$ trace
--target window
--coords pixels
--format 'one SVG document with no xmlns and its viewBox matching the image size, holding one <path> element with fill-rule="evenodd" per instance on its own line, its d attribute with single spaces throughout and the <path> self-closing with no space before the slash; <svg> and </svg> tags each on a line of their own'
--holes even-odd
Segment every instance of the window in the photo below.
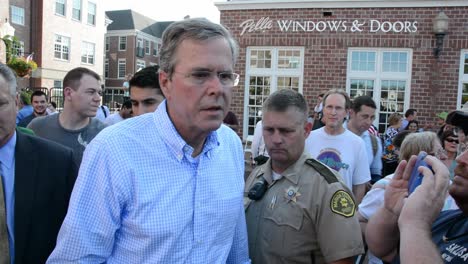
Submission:
<svg viewBox="0 0 468 264">
<path fill-rule="evenodd" d="M 280 89 L 292 89 L 302 93 L 304 49 L 300 47 L 253 47 L 247 49 L 247 64 L 246 74 L 245 110 L 247 114 L 244 120 L 244 138 L 248 135 L 252 135 L 256 124 L 261 119 L 260 112 L 263 103 L 270 94 Z"/>
<path fill-rule="evenodd" d="M 12 45 L 13 50 L 13 54 L 17 56 L 24 56 L 24 42 L 22 41 L 18 41 L 20 42 L 13 42 L 13 47 Z"/>
<path fill-rule="evenodd" d="M 153 44 L 153 56 L 157 56 L 158 54 L 158 45 L 155 41 Z"/>
<path fill-rule="evenodd" d="M 68 37 L 63 36 L 59 35 L 55 35 L 54 50 L 54 57 L 61 60 L 69 60 L 70 46 L 70 38 Z"/>
<path fill-rule="evenodd" d="M 56 0 L 55 3 L 55 14 L 63 16 L 67 15 L 66 14 L 66 0 Z"/>
<path fill-rule="evenodd" d="M 26 24 L 25 23 L 25 19 L 24 8 L 17 7 L 12 5 L 11 8 L 11 22 L 15 24 L 22 25 Z"/>
<path fill-rule="evenodd" d="M 118 59 L 118 78 L 120 79 L 124 79 L 126 74 L 126 60 L 124 59 Z"/>
<path fill-rule="evenodd" d="M 376 116 L 378 116 L 374 124 L 378 127 L 380 132 L 385 132 L 388 122 L 388 116 L 394 112 L 403 113 L 409 106 L 409 95 L 411 80 L 411 63 L 412 51 L 408 49 L 373 49 L 351 48 L 348 53 L 347 91 L 352 99 L 357 96 L 366 95 L 372 97 L 378 106 Z"/>
<path fill-rule="evenodd" d="M 73 0 L 72 17 L 72 18 L 76 20 L 81 21 L 81 13 L 82 5 L 81 0 Z"/>
<path fill-rule="evenodd" d="M 142 69 L 146 67 L 145 61 L 139 60 L 137 60 L 136 65 L 136 72 L 137 72 Z"/>
<path fill-rule="evenodd" d="M 127 37 L 125 36 L 120 36 L 119 39 L 119 51 L 124 51 L 126 50 L 127 42 Z"/>
<path fill-rule="evenodd" d="M 82 42 L 81 55 L 81 62 L 87 64 L 94 64 L 95 50 L 95 44 L 93 43 L 86 42 Z"/>
<path fill-rule="evenodd" d="M 105 40 L 105 51 L 109 51 L 110 47 L 110 37 L 106 37 Z"/>
<path fill-rule="evenodd" d="M 149 55 L 151 54 L 150 51 L 150 41 L 146 40 L 145 41 L 145 54 Z"/>
<path fill-rule="evenodd" d="M 104 76 L 105 78 L 109 78 L 109 59 L 105 59 L 105 63 Z"/>
<path fill-rule="evenodd" d="M 88 10 L 87 23 L 90 25 L 95 25 L 96 15 L 96 4 L 92 2 L 88 2 Z"/>
<path fill-rule="evenodd" d="M 460 74 L 459 89 L 457 102 L 457 109 L 462 107 L 464 104 L 468 102 L 468 50 L 462 50 L 461 52 L 460 69 Z"/>
<path fill-rule="evenodd" d="M 53 87 L 56 88 L 62 88 L 62 80 L 54 80 L 54 82 Z"/>
<path fill-rule="evenodd" d="M 137 38 L 136 55 L 138 57 L 143 58 L 144 56 L 144 52 L 143 39 L 139 38 Z"/>
</svg>

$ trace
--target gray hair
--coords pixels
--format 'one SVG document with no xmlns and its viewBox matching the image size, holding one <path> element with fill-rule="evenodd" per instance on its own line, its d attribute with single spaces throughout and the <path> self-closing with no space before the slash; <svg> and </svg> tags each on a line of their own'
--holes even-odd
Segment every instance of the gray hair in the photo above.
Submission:
<svg viewBox="0 0 468 264">
<path fill-rule="evenodd" d="M 7 65 L 0 63 L 0 74 L 5 80 L 8 86 L 10 94 L 13 96 L 16 96 L 17 88 L 17 84 L 15 75 L 13 72 Z"/>
<path fill-rule="evenodd" d="M 439 139 L 436 133 L 429 131 L 423 131 L 425 132 L 412 133 L 405 137 L 400 148 L 400 160 L 404 160 L 408 161 L 412 155 L 418 155 L 422 151 L 429 153 L 433 152 L 434 148 L 434 143 Z"/>
<path fill-rule="evenodd" d="M 324 95 L 323 99 L 323 103 L 324 107 L 326 103 L 326 99 L 327 99 L 329 95 L 336 94 L 342 95 L 345 99 L 345 109 L 347 110 L 351 108 L 352 107 L 352 103 L 350 98 L 348 94 L 345 90 L 341 89 L 337 89 L 335 88 L 330 90 Z"/>
<path fill-rule="evenodd" d="M 306 101 L 304 97 L 299 93 L 293 90 L 289 89 L 282 89 L 275 92 L 268 97 L 265 101 L 262 108 L 263 113 L 271 111 L 283 112 L 287 111 L 291 107 L 295 107 L 297 111 L 301 114 L 301 122 L 305 122 L 307 120 L 308 110 L 308 106 Z"/>
<path fill-rule="evenodd" d="M 160 51 L 160 69 L 165 72 L 171 77 L 175 67 L 176 52 L 179 45 L 185 40 L 203 41 L 218 38 L 225 38 L 229 44 L 231 50 L 233 65 L 235 64 L 238 53 L 238 46 L 235 40 L 226 28 L 221 25 L 213 23 L 204 18 L 195 18 L 191 19 L 187 19 L 175 22 L 169 25 L 167 29 L 164 32 L 162 38 L 162 45 Z"/>
</svg>

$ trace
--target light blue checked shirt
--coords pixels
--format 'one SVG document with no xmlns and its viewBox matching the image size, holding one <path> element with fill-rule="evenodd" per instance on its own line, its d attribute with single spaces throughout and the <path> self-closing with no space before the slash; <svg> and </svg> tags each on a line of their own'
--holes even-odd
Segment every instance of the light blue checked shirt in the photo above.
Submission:
<svg viewBox="0 0 468 264">
<path fill-rule="evenodd" d="M 47 263 L 196 263 L 249 263 L 245 217 L 243 208 L 244 168 L 243 150 L 239 137 L 228 127 L 223 125 L 207 137 L 202 153 L 195 158 L 191 157 L 193 150 L 179 135 L 167 114 L 165 101 L 155 112 L 132 118 L 105 129 L 96 136 L 86 149 L 78 178 L 73 191 L 68 212 L 58 236 L 57 245 Z"/>
</svg>

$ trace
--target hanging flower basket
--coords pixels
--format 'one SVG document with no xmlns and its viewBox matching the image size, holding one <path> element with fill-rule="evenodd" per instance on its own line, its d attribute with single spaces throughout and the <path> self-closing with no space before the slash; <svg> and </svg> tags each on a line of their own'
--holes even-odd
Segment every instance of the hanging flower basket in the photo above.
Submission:
<svg viewBox="0 0 468 264">
<path fill-rule="evenodd" d="M 12 57 L 7 64 L 12 70 L 14 70 L 19 77 L 24 77 L 28 75 L 33 71 L 37 69 L 37 64 L 32 60 L 28 60 L 23 57 Z"/>
</svg>

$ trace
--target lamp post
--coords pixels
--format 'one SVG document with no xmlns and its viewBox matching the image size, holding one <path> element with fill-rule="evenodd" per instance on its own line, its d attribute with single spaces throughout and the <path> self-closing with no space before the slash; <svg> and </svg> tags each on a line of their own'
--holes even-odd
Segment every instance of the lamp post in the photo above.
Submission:
<svg viewBox="0 0 468 264">
<path fill-rule="evenodd" d="M 443 44 L 443 40 L 448 31 L 448 25 L 449 19 L 447 15 L 442 11 L 434 18 L 433 23 L 433 33 L 435 34 L 436 40 L 436 47 L 435 47 L 433 52 L 436 59 L 438 59 L 439 55 L 442 50 Z"/>
</svg>

